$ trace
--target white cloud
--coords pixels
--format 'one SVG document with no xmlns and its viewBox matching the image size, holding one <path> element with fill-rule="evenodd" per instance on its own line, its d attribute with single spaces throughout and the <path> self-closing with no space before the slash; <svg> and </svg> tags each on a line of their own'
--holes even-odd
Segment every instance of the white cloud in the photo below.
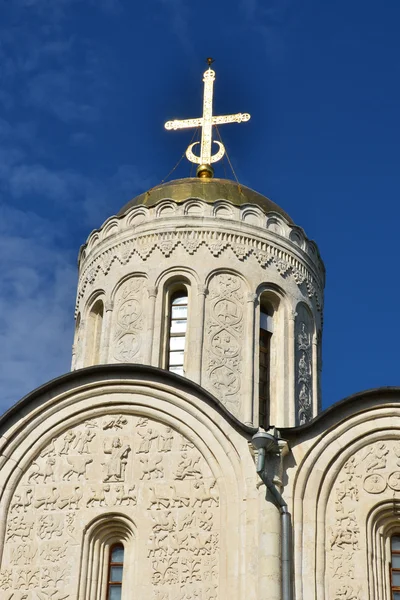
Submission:
<svg viewBox="0 0 400 600">
<path fill-rule="evenodd" d="M 0 299 L 0 388 L 2 392 L 0 399 L 0 412 L 5 410 L 20 397 L 47 380 L 68 370 L 70 361 L 73 325 L 73 310 L 76 282 L 76 270 L 73 255 L 69 249 L 59 250 L 54 242 L 59 233 L 54 232 L 54 225 L 36 215 L 23 212 L 5 205 L 0 205 L 0 268 L 1 276 Z"/>
</svg>

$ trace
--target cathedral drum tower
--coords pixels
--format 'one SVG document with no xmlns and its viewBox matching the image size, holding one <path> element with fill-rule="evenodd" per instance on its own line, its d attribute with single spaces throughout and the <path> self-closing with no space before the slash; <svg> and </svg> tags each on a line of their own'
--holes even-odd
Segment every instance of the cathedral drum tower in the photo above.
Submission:
<svg viewBox="0 0 400 600">
<path fill-rule="evenodd" d="M 166 129 L 202 126 L 201 155 L 197 158 L 190 144 L 186 157 L 199 164 L 196 177 L 172 181 L 155 187 L 127 203 L 115 217 L 109 218 L 100 229 L 92 232 L 80 253 L 73 369 L 104 363 L 140 363 L 170 370 L 194 381 L 210 392 L 241 422 L 253 425 L 286 427 L 305 423 L 318 413 L 324 269 L 317 247 L 280 207 L 264 196 L 234 181 L 213 178 L 211 163 L 223 157 L 225 147 L 218 141 L 218 153 L 211 155 L 212 125 L 249 120 L 249 114 L 212 116 L 212 92 L 215 73 L 210 67 L 204 74 L 204 111 L 203 118 L 166 122 Z"/>
</svg>

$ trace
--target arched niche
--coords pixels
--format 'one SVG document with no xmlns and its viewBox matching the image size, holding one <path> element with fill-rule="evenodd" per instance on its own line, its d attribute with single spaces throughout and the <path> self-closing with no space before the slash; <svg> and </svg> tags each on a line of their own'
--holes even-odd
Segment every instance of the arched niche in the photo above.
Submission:
<svg viewBox="0 0 400 600">
<path fill-rule="evenodd" d="M 109 362 L 145 363 L 146 351 L 145 347 L 146 339 L 146 328 L 149 317 L 148 309 L 147 278 L 144 274 L 139 273 L 128 276 L 118 283 L 112 294 L 113 304 L 113 311 L 109 345 Z"/>
<path fill-rule="evenodd" d="M 400 391 L 380 389 L 359 394 L 334 408 L 325 418 L 304 430 L 293 444 L 291 463 L 298 466 L 292 473 L 289 469 L 288 496 L 293 498 L 293 521 L 295 525 L 295 549 L 296 597 L 300 600 L 335 600 L 352 595 L 361 600 L 390 600 L 389 573 L 389 540 L 394 531 L 400 532 L 398 516 L 400 484 L 399 456 L 400 452 Z"/>
<path fill-rule="evenodd" d="M 209 398 L 190 392 L 188 388 L 169 385 L 171 375 L 137 373 L 137 380 L 109 368 L 111 376 L 95 383 L 90 375 L 85 384 L 83 371 L 81 382 L 76 376 L 76 390 L 65 382 L 59 389 L 49 390 L 24 410 L 25 416 L 12 424 L 13 434 L 3 451 L 10 456 L 0 471 L 0 550 L 3 571 L 10 570 L 13 584 L 8 588 L 12 594 L 21 570 L 30 572 L 31 589 L 40 589 L 45 581 L 51 591 L 52 582 L 57 573 L 58 585 L 72 600 L 94 598 L 101 587 L 103 560 L 110 544 L 121 538 L 131 544 L 135 556 L 133 580 L 137 597 L 151 597 L 155 591 L 166 588 L 177 596 L 182 587 L 201 594 L 211 587 L 216 598 L 242 598 L 241 591 L 246 588 L 246 568 L 238 575 L 237 563 L 247 564 L 251 558 L 245 545 L 246 503 L 241 502 L 245 493 L 250 506 L 257 496 L 254 475 L 254 491 L 249 493 L 246 482 L 252 463 L 245 438 L 212 406 Z M 18 563 L 18 545 L 26 546 L 21 560 L 29 560 L 29 570 Z M 198 576 L 188 579 L 187 565 L 193 566 Z"/>
<path fill-rule="evenodd" d="M 314 411 L 316 390 L 314 384 L 315 379 L 317 375 L 316 370 L 316 358 L 314 355 L 314 344 L 315 326 L 312 314 L 308 306 L 303 303 L 299 303 L 296 308 L 295 333 L 295 403 L 296 425 L 302 425 L 310 421 L 313 417 Z"/>
</svg>

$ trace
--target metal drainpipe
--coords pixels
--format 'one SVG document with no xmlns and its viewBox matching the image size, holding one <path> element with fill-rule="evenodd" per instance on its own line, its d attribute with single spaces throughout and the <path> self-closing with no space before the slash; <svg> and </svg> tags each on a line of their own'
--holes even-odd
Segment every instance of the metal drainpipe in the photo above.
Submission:
<svg viewBox="0 0 400 600">
<path fill-rule="evenodd" d="M 282 600 L 293 600 L 292 567 L 291 538 L 291 518 L 287 504 L 284 500 L 274 484 L 267 476 L 265 472 L 265 468 L 266 448 L 254 444 L 258 449 L 257 468 L 257 472 L 271 494 L 277 507 L 279 508 L 281 517 L 281 582 Z"/>
</svg>

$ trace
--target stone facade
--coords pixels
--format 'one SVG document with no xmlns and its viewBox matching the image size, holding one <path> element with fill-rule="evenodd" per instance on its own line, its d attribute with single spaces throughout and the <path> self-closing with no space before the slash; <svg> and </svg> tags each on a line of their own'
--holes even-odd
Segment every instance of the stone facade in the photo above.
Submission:
<svg viewBox="0 0 400 600">
<path fill-rule="evenodd" d="M 359 394 L 318 415 L 324 269 L 316 245 L 281 212 L 262 209 L 273 204 L 250 190 L 252 202 L 233 203 L 223 198 L 210 201 L 199 183 L 199 198 L 164 198 L 162 187 L 157 189 L 158 201 L 152 206 L 132 204 L 120 217 L 113 217 L 91 235 L 80 252 L 73 371 L 31 393 L 0 419 L 0 598 L 7 600 L 107 600 L 110 550 L 115 543 L 123 544 L 125 553 L 121 599 L 186 600 L 391 600 L 391 535 L 400 536 L 400 389 L 386 388 Z M 183 292 L 188 308 L 182 377 L 167 371 L 167 340 L 171 327 L 170 306 L 176 290 Z M 259 375 L 262 318 L 266 319 L 270 366 L 268 421 L 281 429 L 259 430 Z M 282 523 L 277 504 L 291 515 L 289 543 L 289 596 L 283 596 Z M 260 466 L 263 455 L 251 442 L 255 434 L 268 441 L 264 470 Z"/>
</svg>

